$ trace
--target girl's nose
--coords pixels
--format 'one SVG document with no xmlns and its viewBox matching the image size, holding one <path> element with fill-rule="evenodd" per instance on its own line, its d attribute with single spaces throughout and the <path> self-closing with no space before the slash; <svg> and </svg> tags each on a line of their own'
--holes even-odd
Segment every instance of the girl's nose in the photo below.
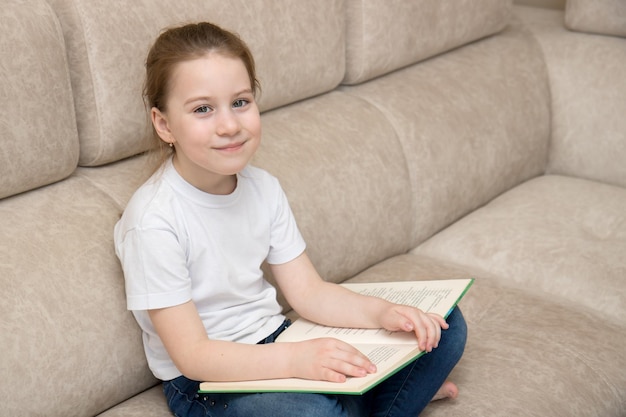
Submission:
<svg viewBox="0 0 626 417">
<path fill-rule="evenodd" d="M 223 110 L 225 111 L 218 112 L 216 133 L 220 136 L 231 136 L 237 133 L 240 129 L 240 125 L 236 115 L 230 110 Z"/>
</svg>

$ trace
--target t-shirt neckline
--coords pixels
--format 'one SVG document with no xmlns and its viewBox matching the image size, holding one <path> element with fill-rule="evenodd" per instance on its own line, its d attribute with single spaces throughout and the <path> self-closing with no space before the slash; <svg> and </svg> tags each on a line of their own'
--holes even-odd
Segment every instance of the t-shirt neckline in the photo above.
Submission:
<svg viewBox="0 0 626 417">
<path fill-rule="evenodd" d="M 242 183 L 242 177 L 239 172 L 236 174 L 237 178 L 236 186 L 232 193 L 225 195 L 210 194 L 196 187 L 185 180 L 178 172 L 175 168 L 171 158 L 166 163 L 164 177 L 169 184 L 180 194 L 185 198 L 193 201 L 198 204 L 209 207 L 216 207 L 216 208 L 228 206 L 234 204 L 239 198 L 243 184 Z"/>
</svg>

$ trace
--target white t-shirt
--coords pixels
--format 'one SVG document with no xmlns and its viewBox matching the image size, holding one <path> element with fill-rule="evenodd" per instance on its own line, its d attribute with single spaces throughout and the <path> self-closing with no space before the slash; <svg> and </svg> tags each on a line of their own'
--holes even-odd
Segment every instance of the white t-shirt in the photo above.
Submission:
<svg viewBox="0 0 626 417">
<path fill-rule="evenodd" d="M 147 310 L 175 306 L 193 299 L 209 338 L 246 343 L 256 343 L 271 334 L 284 320 L 274 287 L 265 280 L 260 266 L 264 260 L 271 264 L 280 264 L 293 260 L 305 250 L 305 243 L 298 229 L 285 195 L 277 179 L 262 169 L 247 166 L 237 177 L 236 191 L 228 195 L 210 195 L 185 182 L 169 160 L 164 167 L 135 192 L 115 229 L 116 252 L 121 261 L 126 281 L 127 308 L 132 311 L 143 332 L 144 347 L 150 368 L 156 377 L 163 380 L 170 380 L 181 375 L 167 353 L 150 320 Z"/>
</svg>

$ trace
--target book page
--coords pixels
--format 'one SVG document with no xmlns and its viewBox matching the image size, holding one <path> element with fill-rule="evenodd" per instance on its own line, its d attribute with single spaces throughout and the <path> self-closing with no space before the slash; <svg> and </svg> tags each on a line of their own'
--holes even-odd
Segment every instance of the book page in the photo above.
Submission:
<svg viewBox="0 0 626 417">
<path fill-rule="evenodd" d="M 414 345 L 418 342 L 414 332 L 391 332 L 384 329 L 368 329 L 338 328 L 325 326 L 314 323 L 301 318 L 296 321 L 277 338 L 276 342 L 292 342 L 329 337 L 338 339 L 351 344 L 381 343 L 392 344 L 405 344 Z"/>
<path fill-rule="evenodd" d="M 427 312 L 435 313 L 445 317 L 449 312 L 451 305 L 455 305 L 457 301 L 465 291 L 471 279 L 461 279 L 457 280 L 419 281 L 396 282 L 375 284 L 367 283 L 353 283 L 341 284 L 345 287 L 355 292 L 365 295 L 379 297 L 394 303 L 413 306 Z"/>
<path fill-rule="evenodd" d="M 341 284 L 351 290 L 364 295 L 379 297 L 398 304 L 411 305 L 427 312 L 432 312 L 446 317 L 450 311 L 472 283 L 472 279 L 461 279 L 457 280 L 421 281 L 370 283 Z M 359 329 L 330 327 L 316 324 L 305 319 L 299 318 L 277 338 L 277 342 L 289 342 L 328 337 L 336 338 L 351 344 L 375 343 L 398 344 L 415 344 L 417 340 L 413 332 L 392 332 L 382 329 Z"/>
<path fill-rule="evenodd" d="M 391 366 L 395 366 L 401 358 L 417 348 L 414 346 L 399 345 L 377 344 L 368 344 L 364 345 L 355 345 L 355 347 L 369 358 L 378 368 L 378 373 L 382 372 Z"/>
</svg>

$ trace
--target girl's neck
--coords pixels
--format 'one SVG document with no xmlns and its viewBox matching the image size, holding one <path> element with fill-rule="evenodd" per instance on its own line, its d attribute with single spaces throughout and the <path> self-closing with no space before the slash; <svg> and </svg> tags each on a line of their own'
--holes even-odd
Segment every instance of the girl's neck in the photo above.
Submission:
<svg viewBox="0 0 626 417">
<path fill-rule="evenodd" d="M 174 155 L 172 162 L 175 169 L 182 178 L 190 184 L 202 191 L 214 195 L 229 195 L 235 191 L 237 184 L 237 175 L 221 175 L 217 174 L 209 175 L 205 173 L 201 176 L 195 176 L 191 173 L 187 172 L 181 168 L 181 164 L 177 160 L 176 155 Z"/>
</svg>

